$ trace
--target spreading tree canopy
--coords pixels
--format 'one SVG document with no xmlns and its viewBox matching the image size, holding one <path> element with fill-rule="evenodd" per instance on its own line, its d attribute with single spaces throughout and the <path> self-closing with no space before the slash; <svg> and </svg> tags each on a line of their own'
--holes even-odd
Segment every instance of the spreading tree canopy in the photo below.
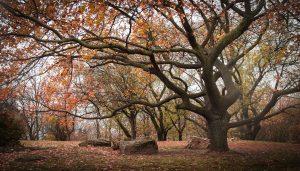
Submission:
<svg viewBox="0 0 300 171">
<path fill-rule="evenodd" d="M 218 1 L 198 0 L 112 0 L 93 1 L 81 0 L 61 0 L 55 1 L 33 0 L 6 1 L 0 0 L 1 74 L 0 81 L 3 91 L 32 75 L 31 70 L 40 71 L 35 75 L 41 75 L 54 70 L 60 70 L 60 77 L 66 77 L 67 73 L 71 73 L 77 68 L 79 62 L 84 62 L 92 69 L 97 68 L 106 69 L 106 66 L 116 66 L 120 65 L 137 68 L 156 77 L 171 93 L 154 103 L 141 99 L 130 99 L 123 105 L 118 107 L 109 115 L 96 117 L 101 120 L 117 115 L 120 111 L 131 106 L 140 105 L 151 107 L 157 107 L 174 100 L 178 102 L 175 108 L 194 112 L 207 120 L 210 143 L 210 149 L 224 151 L 228 150 L 227 137 L 228 129 L 259 121 L 276 114 L 271 112 L 275 104 L 282 96 L 300 91 L 299 80 L 297 76 L 291 80 L 287 79 L 299 70 L 297 32 L 294 28 L 300 23 L 297 17 L 299 5 L 297 0 L 284 0 L 280 1 L 266 0 L 222 0 Z M 238 121 L 231 117 L 236 113 L 232 108 L 241 100 L 245 103 L 246 88 L 250 87 L 250 96 L 257 90 L 258 85 L 262 85 L 262 80 L 269 82 L 269 97 L 263 108 L 256 112 L 255 116 Z M 242 72 L 252 74 L 255 81 L 245 86 Z M 275 38 L 282 32 L 286 37 L 279 46 Z M 277 71 L 281 74 L 277 80 L 272 77 Z M 252 60 L 252 67 L 247 70 L 246 63 Z M 273 52 L 266 56 L 266 48 Z M 73 78 L 65 79 L 66 85 Z M 68 110 L 69 115 L 77 115 Z M 246 107 L 251 102 L 242 104 Z M 265 74 L 266 68 L 270 74 Z M 280 69 L 283 65 L 288 67 Z"/>
</svg>

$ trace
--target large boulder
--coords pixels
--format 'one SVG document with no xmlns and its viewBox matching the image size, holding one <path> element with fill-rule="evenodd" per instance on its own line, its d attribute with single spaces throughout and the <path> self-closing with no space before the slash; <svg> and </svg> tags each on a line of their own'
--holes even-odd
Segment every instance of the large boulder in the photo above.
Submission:
<svg viewBox="0 0 300 171">
<path fill-rule="evenodd" d="M 188 146 L 187 144 L 186 148 L 191 149 L 202 149 L 207 148 L 209 144 L 209 140 L 207 138 L 193 137 L 188 141 Z"/>
<path fill-rule="evenodd" d="M 93 146 L 98 147 L 96 146 L 105 147 L 111 147 L 111 142 L 108 140 L 102 139 L 99 139 L 95 140 L 90 140 L 84 141 L 80 143 L 79 142 L 79 146 L 84 147 L 89 146 Z"/>
<path fill-rule="evenodd" d="M 120 141 L 119 143 L 119 147 L 122 154 L 154 154 L 158 152 L 158 146 L 155 140 L 147 139 L 139 139 L 141 140 L 125 141 Z"/>
</svg>

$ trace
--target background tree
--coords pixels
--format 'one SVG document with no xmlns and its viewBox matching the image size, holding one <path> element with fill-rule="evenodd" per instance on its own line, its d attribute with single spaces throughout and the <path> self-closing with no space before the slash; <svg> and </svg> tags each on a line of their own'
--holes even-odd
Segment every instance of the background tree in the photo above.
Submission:
<svg viewBox="0 0 300 171">
<path fill-rule="evenodd" d="M 47 128 L 46 128 L 48 133 L 52 134 L 54 136 L 55 140 L 62 141 L 66 141 L 71 139 L 71 134 L 74 132 L 75 128 L 75 119 L 74 117 L 70 117 L 68 114 L 62 115 L 61 116 L 61 112 L 58 116 L 54 116 L 52 113 L 48 119 Z"/>
<path fill-rule="evenodd" d="M 296 102 L 291 104 L 287 104 L 279 109 L 275 105 L 277 100 L 276 94 L 284 93 L 279 97 L 286 97 L 285 93 L 282 92 L 291 88 L 299 86 L 299 58 L 298 60 L 299 51 L 295 48 L 295 44 L 297 44 L 296 31 L 296 25 L 290 24 L 295 21 L 288 19 L 278 27 L 278 15 L 274 15 L 275 19 L 268 19 L 267 28 L 270 24 L 275 27 L 263 31 L 264 35 L 261 39 L 261 43 L 256 46 L 259 50 L 250 52 L 246 55 L 245 60 L 241 63 L 240 67 L 236 69 L 237 80 L 241 86 L 242 93 L 238 115 L 239 115 L 238 120 L 243 120 L 248 119 L 252 116 L 256 116 L 262 114 L 263 110 L 270 112 L 269 116 L 275 115 L 300 105 Z M 242 139 L 254 140 L 261 127 L 260 124 L 261 120 L 256 121 L 245 126 L 241 127 L 241 133 Z M 267 104 L 275 106 L 276 107 L 268 109 Z"/>
<path fill-rule="evenodd" d="M 45 124 L 45 118 L 43 114 L 38 111 L 40 111 L 44 110 L 44 108 L 39 102 L 39 98 L 41 98 L 41 91 L 42 89 L 41 84 L 41 80 L 38 80 L 38 78 L 34 77 L 20 85 L 18 89 L 18 92 L 16 100 L 17 100 L 17 106 L 19 109 L 22 117 L 25 122 L 27 138 L 30 140 L 38 140 L 43 136 L 45 132 L 44 128 Z"/>
<path fill-rule="evenodd" d="M 177 112 L 174 120 L 172 116 L 171 119 L 171 120 L 174 127 L 178 133 L 178 140 L 181 141 L 183 140 L 183 133 L 187 123 L 186 124 L 186 120 L 184 114 L 181 114 L 179 111 L 178 114 Z"/>
<path fill-rule="evenodd" d="M 169 113 L 166 109 L 165 106 L 158 106 L 153 108 L 146 105 L 145 105 L 143 109 L 143 110 L 149 117 L 156 131 L 158 141 L 166 141 L 169 130 L 173 127 L 172 122 L 171 122 Z M 153 82 L 153 83 L 149 85 L 149 93 L 147 99 L 148 103 L 157 103 L 162 100 L 165 96 L 168 96 L 167 87 L 164 85 L 160 85 L 156 82 L 157 83 Z M 155 84 L 157 88 L 153 88 L 155 87 Z"/>
<path fill-rule="evenodd" d="M 15 105 L 10 101 L 1 101 L 0 104 L 0 136 L 1 134 L 0 146 L 13 146 L 20 145 L 19 141 L 22 137 L 25 132 L 25 128 L 18 110 Z"/>
</svg>

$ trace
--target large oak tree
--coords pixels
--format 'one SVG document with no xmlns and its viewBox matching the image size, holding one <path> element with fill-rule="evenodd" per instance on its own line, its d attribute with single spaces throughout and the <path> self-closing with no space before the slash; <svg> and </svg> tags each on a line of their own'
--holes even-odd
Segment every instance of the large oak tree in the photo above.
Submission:
<svg viewBox="0 0 300 171">
<path fill-rule="evenodd" d="M 151 103 L 141 100 L 131 100 L 125 105 L 116 109 L 110 115 L 98 117 L 98 119 L 108 118 L 118 114 L 118 112 L 133 105 L 144 105 L 152 107 L 157 107 L 176 99 L 180 101 L 176 108 L 193 112 L 205 118 L 208 125 L 208 133 L 210 141 L 210 150 L 228 151 L 227 136 L 228 129 L 264 119 L 275 104 L 284 95 L 299 92 L 299 83 L 292 86 L 277 90 L 272 96 L 260 114 L 252 118 L 236 122 L 231 119 L 230 109 L 241 96 L 241 89 L 235 78 L 234 70 L 251 50 L 255 50 L 256 45 L 260 42 L 268 21 L 278 12 L 283 13 L 289 8 L 289 14 L 295 23 L 299 21 L 294 13 L 297 8 L 297 1 L 235 0 L 210 1 L 206 0 L 132 0 L 72 1 L 44 1 L 40 0 L 6 1 L 1 0 L 0 4 L 1 18 L 1 62 L 5 71 L 1 71 L 1 86 L 5 86 L 17 80 L 21 80 L 33 67 L 40 67 L 41 73 L 49 70 L 63 62 L 68 63 L 65 67 L 71 67 L 78 61 L 87 61 L 91 68 L 100 67 L 111 64 L 129 66 L 139 68 L 154 75 L 173 93 L 169 96 L 156 103 Z M 245 36 L 250 39 L 247 43 L 237 43 Z M 239 51 L 233 51 L 229 49 L 239 49 Z M 175 72 L 181 73 L 179 78 Z"/>
</svg>

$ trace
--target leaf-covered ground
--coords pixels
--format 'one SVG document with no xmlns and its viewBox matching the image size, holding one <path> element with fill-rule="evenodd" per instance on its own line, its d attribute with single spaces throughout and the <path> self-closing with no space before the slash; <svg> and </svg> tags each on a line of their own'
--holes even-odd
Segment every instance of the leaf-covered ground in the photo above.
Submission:
<svg viewBox="0 0 300 171">
<path fill-rule="evenodd" d="M 177 142 L 173 141 L 159 142 L 159 153 L 155 155 L 122 155 L 108 147 L 103 148 L 95 147 L 78 147 L 79 142 L 73 141 L 68 142 L 48 141 L 22 141 L 23 145 L 30 148 L 22 151 L 6 153 L 0 153 L 0 170 L 267 170 L 300 170 L 300 144 L 273 143 L 267 142 L 242 141 L 230 142 L 231 151 L 224 153 L 217 153 L 209 152 L 205 149 L 201 150 L 194 150 L 184 149 L 186 142 Z"/>
</svg>

